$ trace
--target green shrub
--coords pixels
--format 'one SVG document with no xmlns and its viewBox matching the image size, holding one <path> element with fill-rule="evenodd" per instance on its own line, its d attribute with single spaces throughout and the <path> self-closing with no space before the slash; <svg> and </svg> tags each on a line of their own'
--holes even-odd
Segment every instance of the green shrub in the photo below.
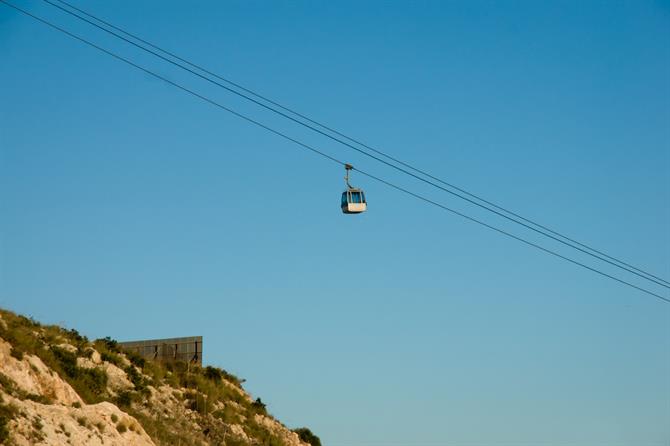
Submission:
<svg viewBox="0 0 670 446">
<path fill-rule="evenodd" d="M 159 386 L 166 377 L 166 369 L 158 363 L 151 361 L 147 361 L 142 368 L 143 373 L 149 376 L 153 386 Z"/>
<path fill-rule="evenodd" d="M 96 343 L 102 343 L 106 348 L 108 350 L 115 353 L 121 353 L 119 346 L 117 341 L 108 336 L 107 337 L 100 339 L 96 340 Z"/>
<path fill-rule="evenodd" d="M 123 362 L 120 356 L 119 355 L 115 353 L 110 351 L 103 350 L 99 352 L 102 360 L 113 364 L 117 366 L 118 367 L 123 367 Z"/>
<path fill-rule="evenodd" d="M 70 339 L 70 340 L 74 341 L 76 345 L 87 344 L 89 339 L 84 336 L 80 335 L 78 331 L 74 329 L 69 329 L 71 330 L 66 331 L 67 334 Z"/>
<path fill-rule="evenodd" d="M 41 404 L 43 404 L 48 405 L 53 404 L 53 400 L 50 398 L 42 395 L 34 394 L 27 394 L 24 398 Z"/>
<path fill-rule="evenodd" d="M 145 368 L 146 361 L 144 357 L 133 351 L 127 350 L 129 351 L 124 351 L 124 353 L 131 363 L 141 369 Z"/>
<path fill-rule="evenodd" d="M 183 361 L 167 361 L 162 364 L 167 370 L 178 375 L 185 374 L 190 369 L 187 363 Z"/>
<path fill-rule="evenodd" d="M 17 317 L 21 322 L 24 325 L 29 327 L 30 328 L 37 328 L 41 327 L 41 325 L 31 317 L 29 318 L 26 317 L 22 315 L 18 315 Z"/>
<path fill-rule="evenodd" d="M 262 402 L 261 398 L 257 398 L 254 402 L 251 403 L 251 408 L 253 412 L 263 415 L 267 415 L 267 411 L 266 406 L 267 405 Z"/>
<path fill-rule="evenodd" d="M 97 368 L 81 368 L 77 366 L 77 358 L 76 354 L 60 348 L 52 346 L 50 349 L 60 369 L 65 375 L 69 383 L 87 403 L 98 403 L 106 393 L 106 389 L 108 377 L 105 371 Z"/>
<path fill-rule="evenodd" d="M 142 392 L 142 391 L 146 390 L 146 385 L 145 381 L 143 377 L 137 370 L 134 365 L 130 365 L 124 369 L 130 381 L 133 383 L 135 390 Z"/>
<path fill-rule="evenodd" d="M 34 330 L 33 324 L 26 318 L 20 316 L 10 315 L 10 317 L 5 317 L 5 313 L 3 313 L 3 319 L 7 325 L 7 329 L 0 328 L 0 337 L 12 345 L 12 350 L 10 354 L 18 359 L 22 359 L 22 355 L 26 352 L 35 354 L 40 349 L 42 344 L 33 332 Z"/>
<path fill-rule="evenodd" d="M 78 374 L 77 360 L 77 356 L 73 353 L 66 350 L 58 347 L 52 346 L 50 349 L 54 357 L 60 366 L 61 370 L 70 378 L 76 378 Z"/>
<path fill-rule="evenodd" d="M 215 381 L 219 381 L 222 379 L 223 375 L 221 370 L 217 368 L 210 366 L 208 366 L 202 370 L 205 377 L 206 378 Z"/>
<path fill-rule="evenodd" d="M 2 373 L 0 373 L 0 387 L 1 387 L 9 394 L 14 394 L 16 390 L 16 385 L 14 381 L 6 375 Z"/>
<path fill-rule="evenodd" d="M 10 433 L 8 425 L 11 420 L 15 418 L 18 412 L 17 408 L 15 406 L 7 405 L 0 405 L 0 444 L 4 444 L 8 443 Z"/>
<path fill-rule="evenodd" d="M 105 398 L 108 378 L 106 372 L 103 370 L 95 368 L 89 369 L 82 369 L 77 378 L 74 382 L 73 386 L 79 395 L 89 404 L 95 403 L 100 401 Z"/>
<path fill-rule="evenodd" d="M 24 351 L 17 347 L 12 347 L 10 351 L 10 355 L 18 360 L 22 360 L 23 359 Z"/>
<path fill-rule="evenodd" d="M 321 443 L 319 437 L 312 433 L 311 430 L 305 427 L 304 427 L 293 430 L 297 433 L 301 441 L 308 443 L 312 446 L 321 446 Z"/>
<path fill-rule="evenodd" d="M 116 398 L 115 403 L 120 407 L 127 408 L 131 406 L 134 401 L 136 400 L 135 393 L 131 391 L 120 391 Z"/>
</svg>

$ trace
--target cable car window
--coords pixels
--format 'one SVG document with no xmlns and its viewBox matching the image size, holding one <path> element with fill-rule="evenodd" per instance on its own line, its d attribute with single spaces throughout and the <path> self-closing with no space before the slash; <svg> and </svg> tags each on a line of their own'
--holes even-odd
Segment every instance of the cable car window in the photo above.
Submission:
<svg viewBox="0 0 670 446">
<path fill-rule="evenodd" d="M 343 192 L 342 195 L 341 199 L 341 203 L 344 207 L 345 206 L 348 204 L 347 201 L 347 192 Z"/>
<path fill-rule="evenodd" d="M 363 191 L 360 192 L 361 196 L 361 203 L 366 203 L 365 196 Z"/>
<path fill-rule="evenodd" d="M 360 192 L 351 192 L 351 198 L 352 196 L 351 202 L 354 203 L 361 203 L 361 199 Z"/>
</svg>

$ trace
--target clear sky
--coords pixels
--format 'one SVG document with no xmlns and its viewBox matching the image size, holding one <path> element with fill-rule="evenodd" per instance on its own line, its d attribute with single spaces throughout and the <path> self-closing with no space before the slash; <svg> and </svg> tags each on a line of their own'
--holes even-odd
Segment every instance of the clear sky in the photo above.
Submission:
<svg viewBox="0 0 670 446">
<path fill-rule="evenodd" d="M 343 169 L 156 80 L 0 5 L 0 306 L 48 322 L 73 327 L 92 338 L 110 336 L 119 339 L 204 335 L 205 363 L 221 366 L 247 380 L 246 387 L 289 427 L 308 426 L 329 446 L 552 445 L 670 445 L 670 304 L 585 271 L 354 174 L 353 183 L 367 190 L 369 213 L 345 217 L 339 208 Z M 658 1 L 462 2 L 210 2 L 72 0 L 79 6 L 458 185 L 666 278 L 670 277 L 670 3 Z M 354 165 L 535 240 L 539 239 L 327 140 L 289 124 L 80 23 L 40 1 L 14 0 L 16 4 L 106 46 Z M 598 265 L 640 285 L 644 281 Z"/>
</svg>

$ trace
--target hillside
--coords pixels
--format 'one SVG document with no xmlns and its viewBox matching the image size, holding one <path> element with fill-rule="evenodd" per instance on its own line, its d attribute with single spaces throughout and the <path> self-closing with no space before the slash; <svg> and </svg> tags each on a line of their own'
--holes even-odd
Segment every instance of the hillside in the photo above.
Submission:
<svg viewBox="0 0 670 446">
<path fill-rule="evenodd" d="M 0 445 L 190 445 L 221 445 L 320 446 L 319 440 L 306 428 L 291 430 L 270 415 L 260 398 L 254 400 L 243 388 L 241 380 L 221 369 L 213 367 L 200 367 L 178 362 L 164 364 L 147 361 L 136 355 L 121 351 L 116 342 L 109 338 L 90 341 L 76 331 L 40 324 L 31 319 L 0 309 Z"/>
</svg>

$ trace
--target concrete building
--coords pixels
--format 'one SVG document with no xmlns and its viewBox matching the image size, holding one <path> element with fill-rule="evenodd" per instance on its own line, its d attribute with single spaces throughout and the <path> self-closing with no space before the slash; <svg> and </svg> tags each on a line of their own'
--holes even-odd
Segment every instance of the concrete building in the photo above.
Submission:
<svg viewBox="0 0 670 446">
<path fill-rule="evenodd" d="M 193 337 L 185 337 L 147 340 L 119 342 L 119 346 L 124 349 L 137 353 L 146 359 L 161 361 L 181 361 L 195 363 L 202 366 L 202 353 L 203 349 L 202 336 L 195 336 Z"/>
</svg>

